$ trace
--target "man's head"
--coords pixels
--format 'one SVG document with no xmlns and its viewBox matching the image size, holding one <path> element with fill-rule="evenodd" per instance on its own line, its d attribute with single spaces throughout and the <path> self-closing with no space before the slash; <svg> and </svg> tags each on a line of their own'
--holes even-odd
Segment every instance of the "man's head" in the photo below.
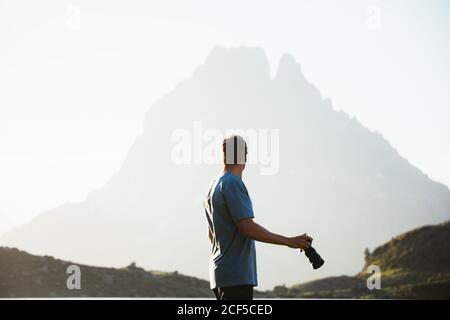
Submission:
<svg viewBox="0 0 450 320">
<path fill-rule="evenodd" d="M 245 141 L 241 136 L 237 135 L 231 135 L 223 140 L 222 146 L 223 156 L 223 162 L 226 170 L 230 170 L 234 171 L 236 170 L 241 172 L 244 170 L 247 159 L 247 145 Z"/>
</svg>

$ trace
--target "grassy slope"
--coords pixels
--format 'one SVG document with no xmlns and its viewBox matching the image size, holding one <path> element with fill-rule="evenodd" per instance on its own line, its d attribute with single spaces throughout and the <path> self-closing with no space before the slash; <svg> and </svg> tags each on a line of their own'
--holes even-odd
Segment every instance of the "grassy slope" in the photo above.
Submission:
<svg viewBox="0 0 450 320">
<path fill-rule="evenodd" d="M 119 269 L 95 267 L 77 264 L 81 269 L 81 290 L 68 290 L 66 283 L 68 276 L 66 272 L 67 267 L 73 263 L 56 259 L 48 256 L 35 256 L 16 249 L 0 247 L 0 297 L 212 297 L 208 281 L 175 273 L 146 271 L 132 264 L 125 268 Z"/>
<path fill-rule="evenodd" d="M 439 225 L 422 227 L 398 236 L 367 255 L 363 270 L 355 276 L 330 277 L 289 287 L 280 286 L 266 292 L 255 292 L 256 297 L 293 297 L 350 298 L 450 298 L 450 221 Z M 175 273 L 147 271 L 133 265 L 121 269 L 105 268 L 81 265 L 81 290 L 68 290 L 66 284 L 67 277 L 66 268 L 73 263 L 56 259 L 48 256 L 35 256 L 16 249 L 0 247 L 0 297 L 212 297 L 208 281 Z M 378 265 L 381 269 L 381 290 L 368 290 L 366 284 L 368 275 L 365 271 L 369 265 Z"/>
<path fill-rule="evenodd" d="M 290 287 L 275 287 L 273 295 L 281 297 L 370 298 L 445 298 L 450 299 L 450 221 L 439 225 L 422 227 L 400 235 L 368 254 L 362 271 L 353 277 L 346 276 L 326 278 Z M 381 270 L 381 290 L 367 290 L 366 280 L 369 275 L 365 271 L 369 265 L 378 265 Z"/>
</svg>

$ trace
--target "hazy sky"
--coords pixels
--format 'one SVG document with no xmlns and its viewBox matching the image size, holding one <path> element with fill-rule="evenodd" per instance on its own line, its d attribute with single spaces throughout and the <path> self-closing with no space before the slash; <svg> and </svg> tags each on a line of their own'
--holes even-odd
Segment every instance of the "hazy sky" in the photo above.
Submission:
<svg viewBox="0 0 450 320">
<path fill-rule="evenodd" d="M 23 223 L 39 212 L 69 201 L 82 201 L 89 191 L 103 185 L 120 166 L 135 137 L 141 132 L 145 113 L 156 98 L 168 92 L 202 63 L 213 46 L 259 46 L 265 48 L 274 72 L 281 54 L 288 52 L 295 56 L 308 80 L 320 90 L 323 96 L 331 99 L 335 108 L 356 116 L 364 125 L 383 134 L 402 155 L 432 178 L 450 185 L 450 63 L 450 1 L 359 1 L 211 1 L 0 1 L 0 213 L 16 223 Z"/>
</svg>

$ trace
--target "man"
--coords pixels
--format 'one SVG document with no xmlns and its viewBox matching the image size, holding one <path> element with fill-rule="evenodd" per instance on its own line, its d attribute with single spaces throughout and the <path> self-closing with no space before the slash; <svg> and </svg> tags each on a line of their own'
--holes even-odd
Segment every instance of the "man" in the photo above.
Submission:
<svg viewBox="0 0 450 320">
<path fill-rule="evenodd" d="M 305 234 L 293 237 L 288 237 L 273 233 L 269 231 L 255 222 L 252 203 L 245 185 L 242 180 L 242 175 L 247 158 L 247 145 L 242 137 L 234 135 L 225 139 L 222 144 L 224 168 L 222 173 L 214 179 L 204 202 L 205 211 L 208 223 L 208 234 L 212 247 L 209 265 L 210 286 L 218 300 L 253 300 L 253 287 L 258 285 L 257 279 L 255 241 L 259 241 L 304 250 L 308 248 L 313 239 Z"/>
</svg>

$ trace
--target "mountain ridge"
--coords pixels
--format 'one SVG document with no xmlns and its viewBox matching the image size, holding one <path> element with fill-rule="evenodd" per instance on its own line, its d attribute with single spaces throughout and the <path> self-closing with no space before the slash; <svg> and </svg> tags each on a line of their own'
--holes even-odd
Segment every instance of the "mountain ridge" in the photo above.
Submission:
<svg viewBox="0 0 450 320">
<path fill-rule="evenodd" d="M 67 204 L 45 212 L 26 225 L 13 230 L 0 237 L 0 244 L 20 248 L 36 254 L 49 254 L 87 264 L 121 266 L 132 260 L 144 266 L 165 270 L 177 270 L 206 279 L 209 245 L 205 233 L 206 225 L 201 204 L 210 181 L 221 168 L 218 164 L 175 165 L 171 159 L 172 137 L 174 130 L 191 128 L 195 121 L 200 120 L 204 128 L 218 129 L 222 132 L 230 128 L 280 130 L 279 153 L 279 171 L 275 175 L 263 176 L 259 174 L 263 164 L 249 165 L 243 175 L 253 201 L 257 220 L 276 232 L 287 234 L 310 233 L 325 259 L 334 261 L 321 270 L 313 272 L 297 254 L 258 243 L 258 266 L 261 282 L 268 287 L 281 283 L 298 283 L 298 268 L 302 269 L 301 277 L 306 279 L 357 272 L 356 266 L 365 247 L 372 247 L 399 233 L 418 226 L 448 220 L 450 209 L 450 193 L 447 187 L 432 181 L 400 155 L 382 136 L 369 130 L 343 112 L 333 110 L 330 98 L 323 99 L 318 89 L 307 81 L 292 56 L 283 56 L 274 77 L 270 78 L 269 64 L 262 48 L 225 48 L 217 47 L 189 78 L 182 81 L 169 93 L 156 100 L 145 116 L 144 129 L 132 145 L 121 167 L 104 186 L 89 193 L 84 202 Z M 335 238 L 346 243 L 346 247 L 337 252 Z M 249 145 L 250 152 L 256 148 Z M 97 254 L 100 247 L 103 255 Z"/>
</svg>

